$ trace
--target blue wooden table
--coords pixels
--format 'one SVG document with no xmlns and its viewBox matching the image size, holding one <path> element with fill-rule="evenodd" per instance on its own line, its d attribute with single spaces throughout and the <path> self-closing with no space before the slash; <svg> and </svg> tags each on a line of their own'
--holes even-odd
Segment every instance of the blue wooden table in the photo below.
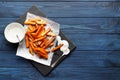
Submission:
<svg viewBox="0 0 120 80">
<path fill-rule="evenodd" d="M 120 0 L 0 0 L 0 80 L 120 80 Z M 33 4 L 38 6 L 48 17 L 49 18 L 61 24 L 61 29 L 65 34 L 77 47 L 75 51 L 56 68 L 46 77 L 42 76 L 28 61 L 15 55 L 17 47 L 16 44 L 11 44 L 5 40 L 3 33 L 6 26 L 8 24 L 15 21 L 26 11 L 30 8 Z"/>
</svg>

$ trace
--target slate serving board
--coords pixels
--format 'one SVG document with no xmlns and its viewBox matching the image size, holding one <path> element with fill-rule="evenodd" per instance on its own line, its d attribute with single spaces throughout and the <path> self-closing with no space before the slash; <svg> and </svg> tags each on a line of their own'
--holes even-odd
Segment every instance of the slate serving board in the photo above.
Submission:
<svg viewBox="0 0 120 80">
<path fill-rule="evenodd" d="M 56 66 L 52 68 L 52 67 L 41 64 L 33 61 L 29 60 L 37 70 L 38 70 L 45 76 L 47 76 L 58 64 L 66 58 L 66 56 L 63 56 L 58 62 Z M 46 17 L 46 16 L 43 12 L 42 14 L 42 10 L 41 12 L 39 8 L 37 8 L 34 4 L 30 9 L 21 16 L 16 22 L 20 22 L 19 23 L 23 24 L 26 18 L 27 12 L 29 12 L 36 15 L 44 17 Z M 60 34 L 58 35 L 60 35 L 62 40 L 67 40 L 68 41 L 70 46 L 69 47 L 70 51 L 73 51 L 76 47 L 63 33 L 60 29 Z M 62 54 L 63 53 L 59 50 L 57 50 L 54 54 L 53 56 L 52 63 L 54 63 Z"/>
</svg>

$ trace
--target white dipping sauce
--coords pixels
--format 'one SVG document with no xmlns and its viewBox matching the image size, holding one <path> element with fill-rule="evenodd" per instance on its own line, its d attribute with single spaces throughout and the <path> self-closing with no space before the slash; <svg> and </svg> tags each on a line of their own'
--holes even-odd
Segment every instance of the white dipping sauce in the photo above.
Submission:
<svg viewBox="0 0 120 80">
<path fill-rule="evenodd" d="M 64 54 L 68 54 L 70 52 L 69 48 L 69 44 L 67 40 L 61 40 L 61 37 L 60 36 L 56 36 L 58 37 L 56 38 L 58 42 L 58 46 L 59 44 L 63 44 L 63 45 L 60 49 Z"/>
<path fill-rule="evenodd" d="M 5 37 L 8 41 L 12 43 L 16 43 L 20 41 L 24 38 L 25 34 L 25 30 L 23 26 L 19 23 L 15 22 L 9 24 L 8 25 L 5 29 L 4 33 Z"/>
</svg>

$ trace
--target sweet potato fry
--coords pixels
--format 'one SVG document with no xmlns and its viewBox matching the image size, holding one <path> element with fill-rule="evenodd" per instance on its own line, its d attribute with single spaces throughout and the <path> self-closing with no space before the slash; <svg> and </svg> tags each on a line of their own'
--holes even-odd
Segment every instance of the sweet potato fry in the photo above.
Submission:
<svg viewBox="0 0 120 80">
<path fill-rule="evenodd" d="M 43 26 L 39 26 L 35 34 L 34 32 L 32 35 L 35 36 L 36 36 L 40 33 L 41 29 Z"/>
<path fill-rule="evenodd" d="M 29 43 L 33 51 L 35 51 L 35 48 L 32 42 Z"/>
<path fill-rule="evenodd" d="M 35 33 L 37 30 L 37 28 L 32 29 L 34 30 L 28 30 L 27 32 L 31 33 Z"/>
<path fill-rule="evenodd" d="M 41 43 L 40 47 L 46 46 L 44 45 L 47 44 L 48 39 L 46 37 L 42 43 Z"/>
<path fill-rule="evenodd" d="M 57 50 L 63 46 L 63 44 L 61 44 L 57 46 L 52 49 L 52 53 L 53 52 Z"/>
<path fill-rule="evenodd" d="M 47 54 L 45 49 L 43 48 L 36 48 L 36 50 L 40 51 L 42 53 Z"/>
<path fill-rule="evenodd" d="M 37 24 L 42 24 L 41 21 L 36 21 Z"/>
<path fill-rule="evenodd" d="M 30 33 L 31 32 L 27 32 L 25 33 L 29 36 L 29 40 L 31 41 L 35 40 L 34 39 Z"/>
<path fill-rule="evenodd" d="M 31 25 L 28 25 L 28 29 L 31 31 L 35 28 Z"/>
<path fill-rule="evenodd" d="M 29 51 L 31 55 L 34 55 L 34 48 L 32 43 L 30 41 L 29 44 Z"/>
<path fill-rule="evenodd" d="M 45 32 L 41 34 L 41 36 L 45 36 L 47 33 L 51 31 L 51 29 L 49 27 Z"/>
<path fill-rule="evenodd" d="M 48 41 L 46 42 L 45 47 L 46 48 L 54 41 L 55 37 L 50 37 Z"/>
<path fill-rule="evenodd" d="M 33 45 L 36 49 L 37 45 L 36 42 L 35 44 L 34 42 Z"/>
<path fill-rule="evenodd" d="M 57 36 L 52 32 L 48 32 L 47 35 L 50 36 Z"/>
<path fill-rule="evenodd" d="M 49 46 L 50 47 L 54 45 L 53 41 Z"/>
<path fill-rule="evenodd" d="M 36 42 L 34 42 L 34 46 L 37 48 L 38 46 L 39 48 L 42 42 L 40 41 Z"/>
<path fill-rule="evenodd" d="M 41 34 L 45 32 L 45 29 L 43 27 L 40 32 L 36 37 L 37 38 L 41 37 L 42 35 Z M 45 34 L 45 36 L 46 36 L 46 35 Z"/>
<path fill-rule="evenodd" d="M 25 41 L 27 49 L 29 47 L 29 43 L 28 36 L 26 33 L 25 37 Z"/>
<path fill-rule="evenodd" d="M 46 50 L 42 48 L 35 48 L 36 51 L 41 53 L 41 56 L 47 59 L 48 57 Z"/>
<path fill-rule="evenodd" d="M 27 25 L 35 25 L 37 23 L 30 21 L 25 21 L 24 24 Z"/>
<path fill-rule="evenodd" d="M 38 45 L 40 48 L 40 46 L 42 42 L 43 41 L 38 41 Z"/>
<path fill-rule="evenodd" d="M 46 49 L 44 50 L 48 53 L 51 51 Z"/>
<path fill-rule="evenodd" d="M 39 29 L 37 28 L 41 25 L 36 24 L 35 27 L 35 28 Z"/>
<path fill-rule="evenodd" d="M 48 59 L 48 55 L 46 53 L 46 55 L 38 51 L 36 52 L 39 57 L 43 57 L 44 59 Z"/>
<path fill-rule="evenodd" d="M 41 24 L 46 25 L 46 21 L 40 20 L 42 21 L 36 21 L 37 24 Z"/>
<path fill-rule="evenodd" d="M 33 55 L 34 55 L 32 47 L 30 45 L 29 50 L 30 54 Z"/>
<path fill-rule="evenodd" d="M 45 39 L 47 37 L 44 36 L 43 36 L 39 37 L 39 38 L 34 40 L 33 42 L 39 41 Z"/>
<path fill-rule="evenodd" d="M 25 38 L 26 47 L 29 48 L 29 51 L 31 55 L 34 55 L 35 52 L 40 58 L 48 59 L 48 53 L 50 53 L 50 51 L 55 51 L 59 49 L 62 45 L 63 44 L 56 46 L 58 47 L 54 47 L 52 50 L 49 48 L 55 44 L 53 43 L 55 39 L 56 35 L 55 36 L 54 32 L 51 31 L 51 28 L 47 28 L 47 30 L 45 27 L 47 23 L 44 19 L 38 18 L 34 18 L 36 19 L 29 19 L 29 20 L 24 22 L 24 24 L 28 26 L 26 33 Z"/>
<path fill-rule="evenodd" d="M 39 58 L 43 58 L 42 57 L 41 53 L 36 51 L 35 53 L 37 54 Z"/>
</svg>

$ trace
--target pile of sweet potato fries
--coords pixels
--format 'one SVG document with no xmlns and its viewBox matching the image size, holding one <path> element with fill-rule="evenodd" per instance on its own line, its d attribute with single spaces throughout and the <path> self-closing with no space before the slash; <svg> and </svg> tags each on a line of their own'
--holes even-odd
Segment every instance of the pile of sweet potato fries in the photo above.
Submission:
<svg viewBox="0 0 120 80">
<path fill-rule="evenodd" d="M 51 51 L 55 51 L 59 49 L 59 48 L 63 46 L 63 44 L 61 44 L 51 49 L 51 50 L 47 48 L 53 47 L 52 46 L 54 45 L 54 41 L 56 36 L 52 31 L 51 28 L 47 28 L 46 30 L 45 26 L 47 25 L 47 22 L 44 20 L 40 18 L 37 18 L 33 19 L 29 19 L 29 20 L 24 22 L 24 24 L 28 26 L 27 29 L 25 36 L 25 39 L 26 47 L 29 48 L 29 53 L 30 51 L 31 55 L 37 54 L 40 58 L 48 59 L 48 53 Z"/>
</svg>

